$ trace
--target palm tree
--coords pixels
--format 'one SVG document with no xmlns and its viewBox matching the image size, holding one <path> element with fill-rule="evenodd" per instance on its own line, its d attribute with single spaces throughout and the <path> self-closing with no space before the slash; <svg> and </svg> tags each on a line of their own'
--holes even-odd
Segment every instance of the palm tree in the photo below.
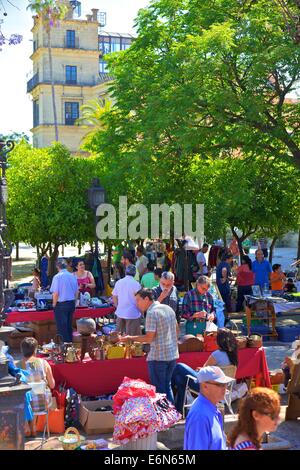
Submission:
<svg viewBox="0 0 300 470">
<path fill-rule="evenodd" d="M 83 143 L 88 143 L 96 133 L 100 130 L 104 128 L 102 120 L 103 115 L 111 110 L 112 106 L 111 101 L 100 98 L 89 100 L 86 104 L 81 106 L 81 117 L 77 119 L 76 123 L 88 129 L 90 129 L 84 137 L 83 139 Z"/>
<path fill-rule="evenodd" d="M 50 75 L 52 98 L 53 111 L 55 131 L 55 140 L 58 141 L 58 132 L 57 113 L 55 99 L 55 92 L 53 74 L 53 67 L 51 45 L 51 28 L 64 18 L 68 10 L 67 5 L 61 1 L 53 0 L 29 0 L 29 4 L 27 8 L 31 10 L 34 13 L 41 19 L 46 31 L 48 39 L 48 50 L 50 71 Z"/>
</svg>

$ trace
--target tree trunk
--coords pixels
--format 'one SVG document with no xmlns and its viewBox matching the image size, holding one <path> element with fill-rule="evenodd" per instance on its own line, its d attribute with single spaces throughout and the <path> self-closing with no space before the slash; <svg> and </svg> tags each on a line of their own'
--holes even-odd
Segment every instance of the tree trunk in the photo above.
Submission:
<svg viewBox="0 0 300 470">
<path fill-rule="evenodd" d="M 64 257 L 64 245 L 62 245 L 62 257 Z"/>
<path fill-rule="evenodd" d="M 238 237 L 238 236 L 233 227 L 231 227 L 231 230 L 234 237 L 237 241 L 240 255 L 240 264 L 241 262 L 241 257 L 242 257 L 244 253 L 243 249 L 242 244 L 246 237 L 243 235 L 242 237 Z"/>
<path fill-rule="evenodd" d="M 49 259 L 48 274 L 51 282 L 53 277 L 56 273 L 56 262 L 59 255 L 59 244 L 54 244 L 54 248 L 52 253 Z"/>
<path fill-rule="evenodd" d="M 275 236 L 272 240 L 270 247 L 269 254 L 269 262 L 272 264 L 273 253 L 275 246 L 277 239 L 278 241 L 278 236 Z"/>
<path fill-rule="evenodd" d="M 297 260 L 300 259 L 300 230 L 299 228 L 298 239 L 298 243 L 297 256 Z"/>
<path fill-rule="evenodd" d="M 20 257 L 19 259 L 19 242 L 16 242 L 16 246 L 15 244 L 16 248 L 16 256 L 15 260 L 18 261 L 19 261 Z"/>
<path fill-rule="evenodd" d="M 112 257 L 112 249 L 110 245 L 108 248 L 108 251 L 107 264 L 108 280 L 108 284 L 110 281 L 111 273 Z"/>
<path fill-rule="evenodd" d="M 228 246 L 227 245 L 227 240 L 226 229 L 224 229 L 223 233 L 223 237 L 224 247 Z"/>
<path fill-rule="evenodd" d="M 80 255 L 81 251 L 81 245 L 79 242 L 78 247 L 78 257 Z"/>
<path fill-rule="evenodd" d="M 48 50 L 49 60 L 50 74 L 51 88 L 52 98 L 53 114 L 54 118 L 55 136 L 55 141 L 58 142 L 59 140 L 58 132 L 57 113 L 55 99 L 55 92 L 53 76 L 53 64 L 52 60 L 51 43 L 51 30 L 49 27 L 48 36 Z"/>
</svg>

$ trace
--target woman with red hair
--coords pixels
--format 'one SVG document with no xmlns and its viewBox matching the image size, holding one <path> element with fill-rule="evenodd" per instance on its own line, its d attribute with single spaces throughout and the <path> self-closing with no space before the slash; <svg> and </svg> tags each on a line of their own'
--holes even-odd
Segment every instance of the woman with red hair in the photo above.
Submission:
<svg viewBox="0 0 300 470">
<path fill-rule="evenodd" d="M 260 450 L 262 438 L 265 432 L 274 432 L 278 426 L 280 410 L 280 400 L 279 396 L 276 392 L 268 388 L 258 387 L 252 389 L 246 397 L 241 400 L 239 410 L 238 422 L 228 437 L 229 450 Z"/>
</svg>

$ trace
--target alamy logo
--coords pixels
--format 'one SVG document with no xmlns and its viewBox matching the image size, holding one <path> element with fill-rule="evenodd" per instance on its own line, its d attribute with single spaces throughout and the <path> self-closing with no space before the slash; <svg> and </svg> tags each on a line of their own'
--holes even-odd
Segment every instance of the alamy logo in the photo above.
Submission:
<svg viewBox="0 0 300 470">
<path fill-rule="evenodd" d="M 128 207 L 127 196 L 119 196 L 118 218 L 116 209 L 113 205 L 105 203 L 98 206 L 96 214 L 99 219 L 96 229 L 97 238 L 101 240 L 110 239 L 132 239 L 132 240 L 149 238 L 154 239 L 169 239 L 171 235 L 174 238 L 181 238 L 184 233 L 194 238 L 203 239 L 204 233 L 204 204 L 174 204 L 170 206 L 167 204 L 152 204 L 149 208 L 142 204 L 134 204 Z"/>
</svg>

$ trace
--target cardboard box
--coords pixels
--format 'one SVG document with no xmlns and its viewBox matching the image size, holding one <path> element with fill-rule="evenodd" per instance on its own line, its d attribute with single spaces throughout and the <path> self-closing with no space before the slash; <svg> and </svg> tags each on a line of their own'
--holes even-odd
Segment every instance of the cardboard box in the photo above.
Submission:
<svg viewBox="0 0 300 470">
<path fill-rule="evenodd" d="M 84 401 L 80 403 L 79 419 L 81 424 L 88 435 L 104 434 L 113 432 L 115 420 L 114 416 L 112 411 L 94 411 L 98 408 L 106 406 L 113 406 L 113 400 L 99 400 L 97 401 Z"/>
</svg>

